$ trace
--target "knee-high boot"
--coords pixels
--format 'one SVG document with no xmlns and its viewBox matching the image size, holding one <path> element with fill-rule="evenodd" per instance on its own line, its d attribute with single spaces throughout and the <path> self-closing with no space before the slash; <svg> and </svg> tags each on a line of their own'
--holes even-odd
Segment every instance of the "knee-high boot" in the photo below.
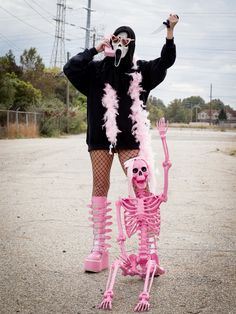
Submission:
<svg viewBox="0 0 236 314">
<path fill-rule="evenodd" d="M 109 240 L 111 237 L 105 234 L 111 232 L 111 228 L 106 228 L 112 224 L 112 221 L 108 221 L 112 216 L 106 214 L 112 210 L 107 207 L 111 204 L 107 202 L 107 197 L 96 196 L 92 196 L 92 204 L 88 206 L 91 208 L 90 212 L 91 216 L 90 221 L 92 221 L 93 233 L 93 247 L 90 253 L 85 260 L 84 267 L 85 271 L 96 272 L 100 272 L 100 271 L 109 267 L 109 257 L 108 248 L 111 246 L 105 242 Z"/>
</svg>

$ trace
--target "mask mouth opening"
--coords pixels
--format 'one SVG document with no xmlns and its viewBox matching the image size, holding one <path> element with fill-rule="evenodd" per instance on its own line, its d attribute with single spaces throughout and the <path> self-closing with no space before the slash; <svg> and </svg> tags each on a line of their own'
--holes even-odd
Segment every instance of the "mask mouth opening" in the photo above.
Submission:
<svg viewBox="0 0 236 314">
<path fill-rule="evenodd" d="M 122 50 L 119 48 L 117 48 L 115 52 L 115 59 L 114 63 L 115 67 L 118 67 L 120 63 L 122 54 Z"/>
</svg>

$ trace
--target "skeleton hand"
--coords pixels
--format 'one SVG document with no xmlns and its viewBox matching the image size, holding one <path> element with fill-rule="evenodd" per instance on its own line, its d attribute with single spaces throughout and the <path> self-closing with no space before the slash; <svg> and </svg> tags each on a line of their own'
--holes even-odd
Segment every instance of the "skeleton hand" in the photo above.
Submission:
<svg viewBox="0 0 236 314">
<path fill-rule="evenodd" d="M 103 300 L 100 305 L 99 308 L 100 309 L 107 310 L 111 310 L 112 308 L 112 306 L 113 292 L 108 290 L 106 291 L 105 291 L 104 295 Z"/>
<path fill-rule="evenodd" d="M 166 134 L 168 127 L 168 123 L 165 122 L 165 118 L 161 118 L 159 121 L 158 123 L 157 121 L 157 128 L 159 131 L 159 133 L 161 137 L 162 138 L 166 136 Z"/>
<path fill-rule="evenodd" d="M 134 310 L 134 311 L 139 312 L 145 311 L 149 311 L 150 305 L 148 301 L 149 299 L 149 294 L 147 293 L 141 293 L 139 297 L 139 301 Z"/>
</svg>

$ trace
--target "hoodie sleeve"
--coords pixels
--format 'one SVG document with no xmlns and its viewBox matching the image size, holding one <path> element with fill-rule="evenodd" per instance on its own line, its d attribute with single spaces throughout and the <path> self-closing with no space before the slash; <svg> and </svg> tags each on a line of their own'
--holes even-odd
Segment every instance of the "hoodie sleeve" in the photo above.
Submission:
<svg viewBox="0 0 236 314">
<path fill-rule="evenodd" d="M 173 65 L 175 61 L 176 57 L 176 48 L 174 43 L 174 39 L 166 39 L 166 43 L 163 47 L 161 52 L 161 56 L 159 58 L 149 61 L 141 61 L 141 70 L 143 77 L 143 88 L 148 91 L 152 90 L 153 89 L 163 81 L 166 75 L 167 71 L 167 69 Z"/>
<path fill-rule="evenodd" d="M 97 53 L 96 49 L 94 48 L 90 48 L 92 49 L 87 49 L 71 58 L 65 65 L 63 69 L 63 70 L 65 74 L 69 80 L 74 86 L 74 87 L 82 93 L 87 96 L 88 95 L 89 87 L 89 83 L 91 66 L 91 62 L 93 58 Z"/>
</svg>

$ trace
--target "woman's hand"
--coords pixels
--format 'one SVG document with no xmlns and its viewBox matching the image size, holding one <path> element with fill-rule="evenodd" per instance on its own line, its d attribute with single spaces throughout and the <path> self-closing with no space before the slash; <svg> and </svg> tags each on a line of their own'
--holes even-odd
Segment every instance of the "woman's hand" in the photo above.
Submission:
<svg viewBox="0 0 236 314">
<path fill-rule="evenodd" d="M 173 30 L 176 24 L 178 23 L 179 19 L 178 15 L 175 14 L 175 15 L 170 14 L 168 18 L 169 22 L 169 26 L 170 26 L 169 28 Z"/>
<path fill-rule="evenodd" d="M 173 36 L 173 31 L 176 24 L 178 23 L 179 19 L 178 15 L 175 14 L 175 15 L 170 14 L 168 18 L 169 24 L 169 28 L 167 28 L 167 39 L 172 39 L 174 35 Z"/>
<path fill-rule="evenodd" d="M 96 49 L 98 53 L 104 51 L 105 47 L 110 47 L 110 39 L 106 38 L 105 38 L 94 48 Z"/>
</svg>

